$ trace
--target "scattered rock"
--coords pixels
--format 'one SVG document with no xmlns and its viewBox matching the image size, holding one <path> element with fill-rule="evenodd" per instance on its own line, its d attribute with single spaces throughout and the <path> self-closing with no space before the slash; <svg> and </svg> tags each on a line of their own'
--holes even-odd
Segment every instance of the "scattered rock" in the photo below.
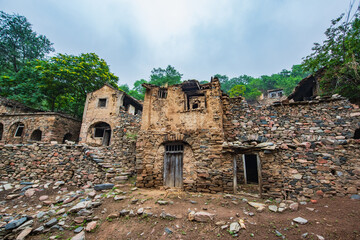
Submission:
<svg viewBox="0 0 360 240">
<path fill-rule="evenodd" d="M 289 205 L 290 210 L 293 211 L 297 211 L 299 206 L 299 204 L 297 203 L 293 203 Z"/>
<path fill-rule="evenodd" d="M 41 201 L 44 201 L 48 199 L 50 197 L 47 195 L 43 195 L 39 197 L 40 202 Z"/>
<path fill-rule="evenodd" d="M 83 231 L 79 233 L 78 234 L 71 238 L 71 240 L 85 240 L 85 231 Z"/>
<path fill-rule="evenodd" d="M 27 236 L 30 234 L 33 229 L 31 227 L 27 227 L 17 236 L 16 240 L 24 240 L 26 237 Z"/>
<path fill-rule="evenodd" d="M 249 205 L 255 208 L 256 208 L 257 212 L 261 212 L 265 209 L 266 205 L 261 203 L 253 202 L 248 202 Z"/>
<path fill-rule="evenodd" d="M 278 207 L 275 205 L 269 205 L 268 207 L 270 211 L 275 212 L 279 211 L 278 210 Z"/>
<path fill-rule="evenodd" d="M 360 200 L 360 195 L 355 194 L 351 196 L 350 199 L 356 200 Z"/>
<path fill-rule="evenodd" d="M 76 233 L 80 233 L 83 229 L 83 227 L 79 227 L 75 229 L 74 232 Z"/>
<path fill-rule="evenodd" d="M 167 205 L 168 203 L 168 201 L 164 201 L 160 200 L 156 202 L 160 205 Z"/>
<path fill-rule="evenodd" d="M 16 228 L 23 224 L 23 223 L 27 221 L 28 217 L 22 217 L 22 218 L 15 220 L 12 221 L 4 226 L 5 228 L 5 230 L 11 230 Z"/>
<path fill-rule="evenodd" d="M 297 223 L 302 224 L 302 225 L 307 223 L 309 221 L 301 217 L 296 217 L 298 218 L 294 218 L 293 221 Z"/>
<path fill-rule="evenodd" d="M 58 222 L 57 218 L 52 218 L 52 219 L 45 223 L 44 226 L 46 227 L 50 227 L 54 225 Z"/>
<path fill-rule="evenodd" d="M 88 223 L 85 229 L 88 233 L 89 232 L 95 229 L 97 225 L 97 221 L 92 221 Z"/>
<path fill-rule="evenodd" d="M 212 221 L 215 215 L 207 212 L 197 212 L 191 211 L 188 216 L 188 218 L 190 221 L 207 222 Z"/>
<path fill-rule="evenodd" d="M 234 233 L 238 233 L 240 230 L 240 224 L 238 222 L 234 222 L 230 224 L 230 232 Z"/>
<path fill-rule="evenodd" d="M 112 184 L 97 184 L 99 185 L 95 185 L 94 188 L 96 191 L 106 190 L 109 189 L 111 189 L 116 185 Z"/>
</svg>

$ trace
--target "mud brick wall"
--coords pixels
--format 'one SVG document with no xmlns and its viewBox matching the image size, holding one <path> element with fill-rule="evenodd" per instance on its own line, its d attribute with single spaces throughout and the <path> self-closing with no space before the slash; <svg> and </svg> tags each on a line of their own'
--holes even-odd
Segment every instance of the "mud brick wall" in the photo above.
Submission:
<svg viewBox="0 0 360 240">
<path fill-rule="evenodd" d="M 68 184 L 75 185 L 82 185 L 87 183 L 87 181 L 91 181 L 94 183 L 102 183 L 105 178 L 105 171 L 88 157 L 84 152 L 84 146 L 75 144 L 59 144 L 36 143 L 27 145 L 19 144 L 15 145 L 9 144 L 0 146 L 0 180 L 12 181 L 15 180 L 24 181 L 43 180 L 64 181 Z"/>
<path fill-rule="evenodd" d="M 13 144 L 20 143 L 25 143 L 31 141 L 31 137 L 32 133 L 36 130 L 41 130 L 41 142 L 57 141 L 58 143 L 62 143 L 65 135 L 70 133 L 71 137 L 66 140 L 77 141 L 80 130 L 81 122 L 75 119 L 65 115 L 59 113 L 43 112 L 45 113 L 38 112 L 40 113 L 24 113 L 4 114 L 0 115 L 0 124 L 4 127 L 1 136 L 0 141 L 6 144 L 9 143 Z M 24 129 L 21 137 L 14 137 L 17 127 L 18 122 L 24 124 Z"/>
<path fill-rule="evenodd" d="M 273 142 L 276 147 L 275 151 L 257 151 L 260 155 L 262 171 L 263 191 L 265 195 L 298 198 L 309 198 L 315 195 L 328 196 L 342 196 L 348 194 L 355 194 L 360 192 L 360 140 L 353 139 L 355 130 L 360 128 L 360 112 L 357 106 L 353 105 L 343 98 L 335 96 L 331 98 L 325 98 L 307 102 L 299 102 L 281 105 L 253 107 L 244 102 L 237 99 L 225 99 L 224 122 L 225 135 L 227 142 L 239 145 L 245 145 L 251 142 Z"/>
</svg>

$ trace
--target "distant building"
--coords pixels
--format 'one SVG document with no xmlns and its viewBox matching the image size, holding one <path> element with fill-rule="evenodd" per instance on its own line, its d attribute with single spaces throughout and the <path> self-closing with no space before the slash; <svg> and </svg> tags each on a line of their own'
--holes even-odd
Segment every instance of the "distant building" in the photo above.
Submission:
<svg viewBox="0 0 360 240">
<path fill-rule="evenodd" d="M 65 140 L 77 141 L 80 130 L 81 122 L 78 120 L 65 114 L 53 112 L 46 112 L 30 108 L 18 102 L 0 97 L 0 142 L 5 143 L 10 143 L 15 144 L 36 141 L 46 142 L 55 141 L 60 143 L 65 142 Z"/>
</svg>

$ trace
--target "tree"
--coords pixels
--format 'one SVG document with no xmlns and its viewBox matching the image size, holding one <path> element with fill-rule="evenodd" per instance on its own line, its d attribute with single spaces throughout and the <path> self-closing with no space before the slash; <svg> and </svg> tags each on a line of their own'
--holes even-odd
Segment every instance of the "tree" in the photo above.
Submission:
<svg viewBox="0 0 360 240">
<path fill-rule="evenodd" d="M 0 79 L 1 95 L 24 103 L 31 107 L 54 111 L 63 111 L 81 118 L 87 93 L 97 90 L 106 83 L 108 83 L 117 89 L 118 87 L 116 83 L 118 79 L 114 74 L 110 72 L 109 67 L 104 60 L 99 58 L 95 53 L 87 53 L 79 56 L 60 54 L 47 60 L 37 60 L 29 62 L 17 73 L 13 76 L 2 76 Z"/>
<path fill-rule="evenodd" d="M 53 51 L 52 44 L 44 35 L 39 35 L 33 31 L 31 25 L 24 16 L 21 16 L 16 14 L 10 15 L 0 10 L 0 72 L 3 73 L 7 71 L 13 72 L 17 72 L 29 61 L 36 59 L 42 59 L 49 53 Z"/>
<path fill-rule="evenodd" d="M 360 60 L 360 4 L 352 15 L 352 11 L 354 4 L 354 0 L 350 5 L 349 12 L 331 21 L 331 26 L 325 31 L 326 40 L 324 40 L 322 44 L 316 43 L 312 49 L 313 51 L 309 56 L 305 57 L 302 65 L 305 69 L 313 73 L 319 70 L 322 70 L 322 76 L 319 77 L 320 86 L 324 94 L 329 94 L 338 93 L 346 97 L 355 102 L 360 103 L 360 70 L 359 66 Z"/>
<path fill-rule="evenodd" d="M 233 87 L 229 92 L 230 97 L 235 97 L 242 96 L 244 93 L 246 89 L 247 88 L 243 85 L 237 85 Z"/>
<path fill-rule="evenodd" d="M 156 69 L 155 67 L 151 72 L 150 79 L 149 83 L 155 85 L 160 86 L 169 85 L 180 84 L 181 82 L 182 74 L 179 73 L 175 68 L 170 65 L 168 65 L 166 69 L 158 68 Z"/>
</svg>

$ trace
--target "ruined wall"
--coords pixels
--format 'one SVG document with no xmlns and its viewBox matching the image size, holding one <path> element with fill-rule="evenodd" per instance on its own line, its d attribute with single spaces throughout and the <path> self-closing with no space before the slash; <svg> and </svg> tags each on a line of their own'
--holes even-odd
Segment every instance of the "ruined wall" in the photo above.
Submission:
<svg viewBox="0 0 360 240">
<path fill-rule="evenodd" d="M 246 102 L 241 102 L 237 99 L 227 99 L 224 121 L 224 128 L 227 141 L 224 145 L 232 149 L 239 154 L 243 153 L 248 148 L 254 147 L 260 143 L 273 143 L 272 150 L 253 150 L 254 153 L 260 152 L 262 172 L 263 190 L 266 196 L 295 197 L 299 198 L 310 197 L 315 194 L 328 196 L 360 193 L 360 163 L 359 159 L 360 149 L 360 141 L 353 139 L 354 133 L 360 126 L 360 112 L 357 106 L 350 104 L 347 100 L 340 97 L 335 96 L 331 98 L 314 100 L 315 101 L 265 107 L 256 107 L 248 106 Z"/>
<path fill-rule="evenodd" d="M 60 144 L 38 143 L 33 144 L 19 145 L 0 145 L 0 180 L 5 181 L 11 181 L 15 180 L 22 181 L 43 180 L 64 181 L 68 184 L 79 185 L 83 185 L 90 181 L 94 183 L 102 183 L 105 178 L 105 172 L 102 168 L 89 158 L 89 156 L 85 152 L 84 146 L 73 144 Z"/>
<path fill-rule="evenodd" d="M 77 141 L 79 135 L 81 122 L 77 120 L 67 116 L 57 113 L 53 113 L 47 112 L 41 113 L 28 113 L 6 114 L 0 115 L 0 124 L 2 127 L 2 135 L 0 139 L 0 142 L 7 143 L 23 143 L 31 141 L 31 137 L 32 133 L 36 130 L 41 130 L 41 142 L 57 141 L 58 143 L 62 143 L 65 135 L 67 134 L 71 134 L 71 137 L 66 140 Z M 17 123 L 21 123 L 24 124 L 24 129 L 22 135 L 19 137 L 14 137 L 17 126 Z"/>
<path fill-rule="evenodd" d="M 223 127 L 223 122 L 222 118 L 223 114 L 220 85 L 217 80 L 212 83 L 201 85 L 201 91 L 205 96 L 196 97 L 190 100 L 198 102 L 198 108 L 188 110 L 186 106 L 187 102 L 186 95 L 179 84 L 167 88 L 167 98 L 159 98 L 158 87 L 148 88 L 145 96 L 141 130 L 139 136 L 137 143 L 137 185 L 141 187 L 159 187 L 164 185 L 163 173 L 164 175 L 164 144 L 174 142 L 184 143 L 183 175 L 183 185 L 184 189 L 189 191 L 212 192 L 212 193 L 225 191 L 226 192 L 232 191 L 232 175 L 231 162 L 224 158 L 222 154 L 222 144 L 224 140 Z"/>
<path fill-rule="evenodd" d="M 80 142 L 83 143 L 98 145 L 102 145 L 103 139 L 94 137 L 94 124 L 101 122 L 104 122 L 110 125 L 111 129 L 111 136 L 110 145 L 114 142 L 112 138 L 113 138 L 113 129 L 117 126 L 119 119 L 118 114 L 120 109 L 123 104 L 123 92 L 114 89 L 106 85 L 103 86 L 103 87 L 96 91 L 88 94 L 85 105 L 80 135 Z M 106 99 L 106 104 L 104 107 L 99 105 L 99 99 Z"/>
</svg>

